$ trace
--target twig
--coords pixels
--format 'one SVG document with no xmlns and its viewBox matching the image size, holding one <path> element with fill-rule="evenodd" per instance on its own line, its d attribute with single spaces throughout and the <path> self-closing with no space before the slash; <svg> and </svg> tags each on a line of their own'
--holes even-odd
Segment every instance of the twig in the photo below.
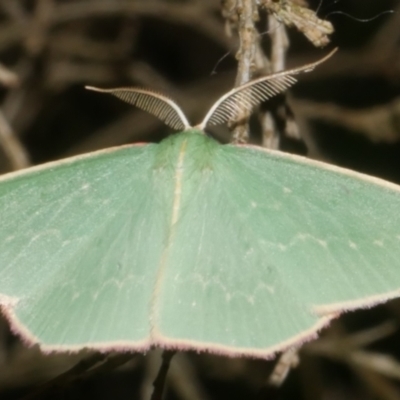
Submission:
<svg viewBox="0 0 400 400">
<path fill-rule="evenodd" d="M 1 84 L 7 87 L 15 87 L 19 85 L 19 79 L 18 75 L 14 72 L 10 70 L 2 64 L 0 62 L 0 84 Z"/>
<path fill-rule="evenodd" d="M 254 0 L 239 0 L 237 5 L 238 21 L 238 32 L 240 40 L 240 45 L 239 50 L 236 56 L 238 60 L 238 70 L 235 85 L 238 86 L 247 82 L 251 79 L 254 66 L 255 46 L 257 33 L 255 26 L 255 21 L 258 17 L 257 7 Z"/>
<path fill-rule="evenodd" d="M 254 0 L 237 0 L 236 9 L 238 17 L 238 31 L 240 42 L 239 50 L 236 56 L 238 60 L 237 77 L 236 75 L 235 85 L 238 86 L 247 82 L 251 79 L 254 66 L 257 37 L 257 32 L 255 26 L 255 22 L 258 18 L 258 8 Z M 233 143 L 247 143 L 249 139 L 248 127 L 247 120 L 249 116 L 247 112 L 246 112 L 238 116 L 239 119 L 238 124 L 234 129 L 233 138 Z"/>
<path fill-rule="evenodd" d="M 33 400 L 42 398 L 44 394 L 56 391 L 65 386 L 78 377 L 84 372 L 91 368 L 95 365 L 104 360 L 107 356 L 106 354 L 96 353 L 85 358 L 79 362 L 74 366 L 65 372 L 59 375 L 55 378 L 47 382 L 40 386 L 32 393 L 24 397 L 20 400 Z"/>
<path fill-rule="evenodd" d="M 383 376 L 376 372 L 372 370 L 367 369 L 360 367 L 353 367 L 353 369 L 358 376 L 362 382 L 363 387 L 365 387 L 365 390 L 376 395 L 373 397 L 381 400 L 399 400 L 399 393 L 398 386 L 391 382 Z"/>
<path fill-rule="evenodd" d="M 270 72 L 277 72 L 285 69 L 285 63 L 286 53 L 289 43 L 285 28 L 283 24 L 276 20 L 274 15 L 270 14 L 268 17 L 268 27 L 271 43 Z M 279 117 L 271 110 L 261 114 L 261 118 L 260 118 L 262 129 L 262 145 L 268 148 L 277 149 L 279 146 L 279 134 L 276 119 Z M 282 134 L 285 132 L 279 132 Z"/>
<path fill-rule="evenodd" d="M 395 388 L 386 378 L 395 379 L 400 380 L 400 363 L 391 356 L 361 349 L 397 332 L 397 324 L 391 321 L 385 322 L 381 324 L 354 334 L 346 335 L 342 325 L 338 320 L 335 325 L 337 330 L 339 330 L 338 335 L 325 338 L 318 341 L 306 344 L 303 348 L 304 352 L 325 356 L 337 361 L 338 360 L 347 364 L 362 380 L 363 386 L 367 387 L 381 399 L 399 400 L 398 392 Z"/>
<path fill-rule="evenodd" d="M 172 358 L 176 351 L 170 351 L 164 350 L 162 357 L 162 363 L 157 376 L 153 384 L 154 390 L 150 400 L 162 400 L 163 396 L 166 379 L 170 363 Z"/>
<path fill-rule="evenodd" d="M 218 7 L 217 3 L 211 3 L 207 4 L 202 2 L 192 3 L 177 3 L 161 1 L 124 0 L 116 1 L 107 0 L 103 1 L 93 0 L 87 0 L 78 2 L 55 3 L 51 15 L 47 14 L 46 21 L 47 27 L 54 26 L 68 22 L 102 16 L 111 16 L 116 15 L 146 17 L 154 17 L 193 28 L 197 30 L 206 37 L 208 37 L 226 49 L 231 50 L 235 47 L 236 43 L 225 36 L 222 23 L 214 14 Z M 2 23 L 0 27 L 0 51 L 9 47 L 24 39 L 29 38 L 31 34 L 29 21 L 21 21 L 17 23 L 15 21 Z"/>
<path fill-rule="evenodd" d="M 175 356 L 174 362 L 171 366 L 169 375 L 170 377 L 170 385 L 182 400 L 208 400 L 209 398 L 202 386 L 193 364 L 186 353 L 181 352 Z"/>
<path fill-rule="evenodd" d="M 13 170 L 21 169 L 29 166 L 29 159 L 27 154 L 23 146 L 17 138 L 2 111 L 0 109 L 0 143 L 3 148 L 5 153 L 10 161 L 11 166 Z"/>
<path fill-rule="evenodd" d="M 299 4 L 292 0 L 272 1 L 274 0 L 262 0 L 261 5 L 265 7 L 268 11 L 273 13 L 279 21 L 281 21 L 288 26 L 295 26 L 300 31 L 317 47 L 323 47 L 329 43 L 329 39 L 328 35 L 332 34 L 334 30 L 332 24 L 328 21 L 318 18 L 315 12 Z"/>
<path fill-rule="evenodd" d="M 37 84 L 38 78 L 35 74 L 34 62 L 32 57 L 28 57 L 25 52 L 13 69 L 19 77 L 20 81 L 20 85 L 13 90 L 9 90 L 3 100 L 2 109 L 5 117 L 14 128 L 17 131 L 22 133 L 27 126 L 32 122 L 41 108 L 42 104 L 42 91 L 38 90 Z M 32 85 L 32 78 L 36 79 L 35 83 Z"/>
<path fill-rule="evenodd" d="M 281 386 L 291 369 L 297 366 L 299 362 L 298 353 L 298 348 L 294 347 L 289 349 L 282 353 L 277 361 L 273 370 L 268 379 L 266 384 L 261 388 L 257 396 L 257 400 L 267 399 L 272 400 L 277 393 L 277 389 Z"/>
<path fill-rule="evenodd" d="M 217 10 L 217 3 L 211 8 L 206 8 L 207 4 L 203 4 L 203 2 L 191 3 L 179 3 L 160 1 L 125 0 L 115 1 L 106 0 L 100 2 L 97 0 L 88 0 L 86 1 L 62 3 L 55 7 L 53 17 L 55 23 L 63 23 L 72 20 L 84 19 L 92 17 L 116 15 L 121 15 L 150 16 L 180 24 L 189 26 L 196 29 L 225 48 L 232 49 L 235 44 L 223 34 L 223 27 L 221 23 L 212 13 Z"/>
<path fill-rule="evenodd" d="M 285 69 L 286 61 L 286 55 L 289 44 L 289 40 L 286 31 L 285 26 L 277 20 L 275 16 L 271 14 L 268 17 L 268 21 L 269 35 L 271 39 L 271 72 L 277 72 Z"/>
<path fill-rule="evenodd" d="M 400 364 L 391 356 L 376 352 L 363 350 L 363 347 L 370 345 L 377 341 L 394 334 L 397 330 L 397 325 L 390 321 L 357 333 L 349 335 L 342 334 L 338 337 L 332 337 L 320 340 L 317 342 L 310 343 L 304 346 L 304 351 L 326 356 L 336 360 L 340 360 L 358 368 L 369 369 L 391 378 L 400 379 Z"/>
<path fill-rule="evenodd" d="M 76 378 L 83 379 L 87 379 L 94 375 L 105 374 L 111 372 L 120 367 L 134 360 L 137 360 L 138 355 L 133 353 L 117 353 L 115 354 L 109 355 L 105 358 L 104 362 L 100 363 L 92 368 L 83 371 L 81 375 Z"/>
<path fill-rule="evenodd" d="M 35 56 L 41 53 L 41 52 L 47 43 L 47 32 L 51 24 L 52 17 L 54 6 L 53 0 L 37 0 L 35 10 L 32 18 L 30 22 L 29 33 L 25 39 L 25 43 L 27 51 L 31 56 Z"/>
<path fill-rule="evenodd" d="M 273 371 L 270 376 L 268 380 L 268 385 L 279 387 L 283 382 L 291 369 L 297 366 L 299 362 L 298 353 L 298 348 L 294 347 L 289 349 L 282 353 L 277 362 Z"/>
<path fill-rule="evenodd" d="M 322 120 L 328 123 L 339 125 L 355 133 L 359 133 L 366 137 L 373 142 L 377 143 L 381 142 L 392 143 L 400 141 L 400 97 L 391 102 L 391 103 L 359 110 L 353 110 L 331 103 L 325 103 L 294 99 L 293 102 L 297 115 L 309 119 L 315 119 Z"/>
<path fill-rule="evenodd" d="M 102 374 L 112 371 L 131 360 L 134 356 L 130 353 L 126 353 L 111 355 L 104 353 L 95 353 L 83 359 L 70 369 L 51 380 L 38 387 L 34 392 L 22 398 L 21 400 L 32 400 L 41 399 L 45 395 L 53 394 L 58 391 L 63 389 L 67 386 L 78 380 L 82 380 L 87 379 L 94 375 Z"/>
</svg>

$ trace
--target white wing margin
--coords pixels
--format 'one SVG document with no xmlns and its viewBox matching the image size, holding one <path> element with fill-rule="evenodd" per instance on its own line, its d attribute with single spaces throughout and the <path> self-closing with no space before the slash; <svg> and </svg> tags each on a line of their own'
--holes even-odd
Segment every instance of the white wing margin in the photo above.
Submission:
<svg viewBox="0 0 400 400">
<path fill-rule="evenodd" d="M 143 110 L 148 112 L 161 120 L 167 125 L 173 129 L 182 131 L 190 128 L 188 121 L 180 107 L 175 102 L 169 98 L 156 92 L 148 90 L 136 88 L 127 88 L 103 89 L 86 85 L 86 89 L 99 92 L 111 94 L 122 100 Z"/>
<path fill-rule="evenodd" d="M 337 50 L 337 48 L 319 61 L 291 70 L 283 71 L 255 79 L 233 89 L 218 99 L 210 109 L 202 122 L 197 128 L 203 130 L 208 126 L 221 124 L 230 121 L 235 121 L 243 112 L 250 111 L 254 107 L 264 101 L 286 90 L 297 82 L 294 76 L 300 73 L 312 71 L 317 66 L 325 61 L 333 55 Z"/>
</svg>

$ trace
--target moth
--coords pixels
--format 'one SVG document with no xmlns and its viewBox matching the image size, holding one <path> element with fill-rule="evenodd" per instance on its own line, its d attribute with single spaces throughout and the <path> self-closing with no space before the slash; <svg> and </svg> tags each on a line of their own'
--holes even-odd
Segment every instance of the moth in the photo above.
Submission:
<svg viewBox="0 0 400 400">
<path fill-rule="evenodd" d="M 319 330 L 344 311 L 373 305 L 400 295 L 400 187 L 382 180 L 302 157 L 252 146 L 223 145 L 203 133 L 208 127 L 234 120 L 237 115 L 293 85 L 298 73 L 310 71 L 325 59 L 299 68 L 261 77 L 230 91 L 217 100 L 200 124 L 192 127 L 177 104 L 166 96 L 147 90 L 131 88 L 107 89 L 88 88 L 113 95 L 155 115 L 179 133 L 173 134 L 158 144 L 130 145 L 95 152 L 4 175 L 0 180 L 0 301 L 2 309 L 12 328 L 29 344 L 38 343 L 43 351 L 74 351 L 82 349 L 145 351 L 152 347 L 206 351 L 235 356 L 270 357 L 277 352 L 315 337 Z"/>
</svg>

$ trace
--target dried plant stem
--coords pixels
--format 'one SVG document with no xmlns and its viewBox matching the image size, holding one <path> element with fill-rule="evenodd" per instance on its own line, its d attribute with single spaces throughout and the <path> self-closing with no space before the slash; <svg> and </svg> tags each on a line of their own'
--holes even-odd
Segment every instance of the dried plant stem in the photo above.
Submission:
<svg viewBox="0 0 400 400">
<path fill-rule="evenodd" d="M 30 394 L 24 397 L 20 400 L 34 400 L 42 398 L 47 394 L 52 393 L 64 387 L 83 373 L 97 364 L 103 361 L 107 357 L 106 354 L 94 353 L 85 358 L 80 361 L 74 366 L 65 372 L 59 375 L 55 378 L 47 382 L 40 386 Z"/>
<path fill-rule="evenodd" d="M 278 397 L 278 389 L 283 383 L 291 369 L 297 366 L 299 362 L 298 355 L 298 348 L 294 347 L 287 350 L 281 354 L 277 362 L 266 383 L 262 387 L 257 395 L 256 400 L 273 400 Z"/>
<path fill-rule="evenodd" d="M 281 386 L 290 370 L 291 369 L 297 366 L 299 361 L 298 356 L 298 348 L 290 348 L 281 354 L 275 366 L 275 367 L 268 380 L 269 385 L 278 387 Z"/>
<path fill-rule="evenodd" d="M 286 53 L 289 45 L 289 41 L 286 32 L 285 26 L 280 22 L 276 18 L 272 13 L 268 17 L 268 29 L 271 42 L 270 72 L 277 72 L 285 69 Z M 261 115 L 260 121 L 262 128 L 262 143 L 263 147 L 275 149 L 279 149 L 279 133 L 272 112 L 268 111 Z"/>
<path fill-rule="evenodd" d="M 251 78 L 255 55 L 257 39 L 257 32 L 255 26 L 255 21 L 258 17 L 258 10 L 257 5 L 254 0 L 238 0 L 236 5 L 238 17 L 238 30 L 240 42 L 240 46 L 237 55 L 238 63 L 238 67 L 235 85 L 239 86 L 249 81 Z M 240 116 L 240 123 L 235 129 L 233 135 L 233 143 L 247 143 L 249 139 L 248 126 L 247 121 L 248 113 L 245 113 Z"/>
<path fill-rule="evenodd" d="M 19 82 L 19 78 L 17 74 L 14 72 L 10 70 L 2 64 L 0 62 L 0 84 L 5 86 L 8 87 L 14 87 L 18 86 Z"/>
<path fill-rule="evenodd" d="M 373 107 L 364 108 L 360 110 L 351 109 L 331 103 L 318 102 L 295 99 L 292 101 L 299 117 L 309 120 L 318 119 L 325 122 L 346 128 L 356 134 L 360 134 L 375 143 L 397 143 L 400 139 L 400 134 L 398 122 L 400 119 L 400 96 L 389 103 Z"/>
<path fill-rule="evenodd" d="M 332 24 L 328 21 L 323 20 L 318 17 L 314 11 L 292 0 L 281 1 L 261 0 L 260 4 L 270 12 L 274 14 L 279 21 L 281 21 L 288 26 L 295 26 L 300 31 L 317 47 L 323 47 L 329 43 L 329 35 L 333 33 L 334 30 Z"/>
<path fill-rule="evenodd" d="M 21 169 L 29 166 L 29 159 L 27 154 L 23 146 L 17 138 L 7 120 L 0 110 L 0 145 L 2 146 L 5 153 L 9 159 L 12 169 L 15 170 Z"/>
<path fill-rule="evenodd" d="M 277 72 L 285 69 L 286 65 L 286 53 L 289 46 L 289 40 L 287 35 L 285 26 L 280 22 L 276 18 L 274 15 L 270 14 L 268 18 L 269 35 L 271 40 L 271 72 Z"/>
<path fill-rule="evenodd" d="M 153 384 L 154 390 L 150 400 L 162 400 L 163 396 L 166 379 L 170 364 L 172 358 L 176 351 L 168 351 L 164 350 L 162 357 L 162 363 L 157 376 Z"/>
</svg>

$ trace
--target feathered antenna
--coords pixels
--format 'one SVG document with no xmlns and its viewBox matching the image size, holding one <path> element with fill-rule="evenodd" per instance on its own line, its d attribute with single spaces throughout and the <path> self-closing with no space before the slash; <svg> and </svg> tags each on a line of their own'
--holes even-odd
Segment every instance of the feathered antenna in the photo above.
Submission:
<svg viewBox="0 0 400 400">
<path fill-rule="evenodd" d="M 173 129 L 182 131 L 190 128 L 190 125 L 180 107 L 171 99 L 165 96 L 155 92 L 147 90 L 135 88 L 126 88 L 102 89 L 90 86 L 85 86 L 86 89 L 104 93 L 109 93 L 128 103 L 136 106 L 152 114 L 164 122 Z"/>
<path fill-rule="evenodd" d="M 252 108 L 275 95 L 284 91 L 298 81 L 292 76 L 304 72 L 312 71 L 315 67 L 329 59 L 337 50 L 337 48 L 319 61 L 294 69 L 280 72 L 258 78 L 231 90 L 216 101 L 207 114 L 202 123 L 195 127 L 203 131 L 207 126 L 221 124 L 236 119 L 239 115 L 245 111 L 250 111 Z M 156 92 L 148 90 L 136 88 L 126 88 L 102 89 L 86 85 L 86 89 L 111 94 L 128 103 L 136 106 L 152 114 L 160 119 L 173 129 L 182 131 L 192 129 L 182 110 L 174 101 L 167 97 Z"/>
<path fill-rule="evenodd" d="M 203 131 L 207 126 L 221 124 L 229 121 L 233 121 L 241 114 L 245 111 L 249 111 L 254 107 L 264 101 L 286 90 L 298 81 L 292 76 L 304 72 L 312 71 L 315 67 L 329 59 L 338 49 L 336 48 L 319 61 L 297 68 L 291 70 L 283 71 L 255 79 L 247 83 L 233 89 L 218 99 L 210 109 L 200 125 L 196 127 Z"/>
</svg>

